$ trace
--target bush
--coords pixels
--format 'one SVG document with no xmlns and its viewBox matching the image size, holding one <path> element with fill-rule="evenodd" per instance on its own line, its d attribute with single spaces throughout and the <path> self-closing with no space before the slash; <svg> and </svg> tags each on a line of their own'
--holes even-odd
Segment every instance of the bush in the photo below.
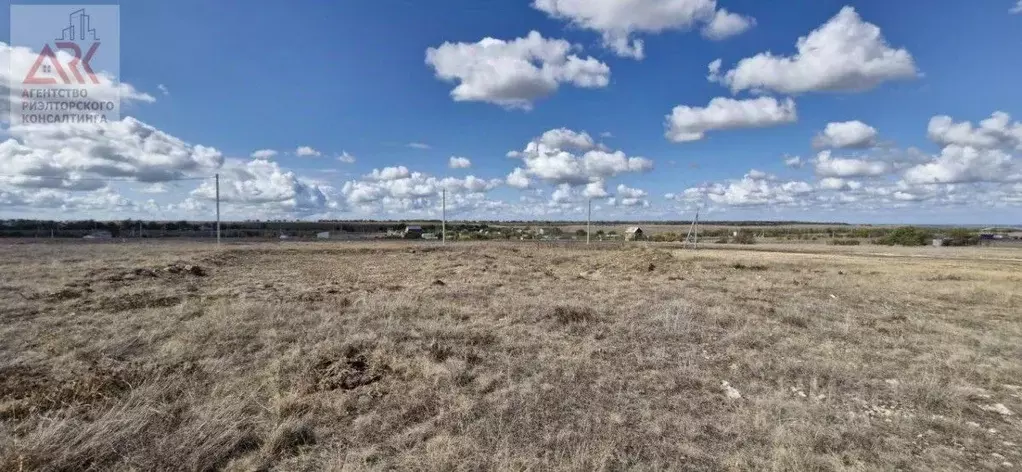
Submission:
<svg viewBox="0 0 1022 472">
<path fill-rule="evenodd" d="M 945 244 L 949 246 L 967 246 L 978 245 L 980 241 L 978 234 L 975 234 L 967 229 L 957 228 L 950 231 Z"/>
<path fill-rule="evenodd" d="M 679 237 L 677 234 L 668 232 L 669 233 L 661 233 L 655 234 L 650 238 L 654 241 L 659 242 L 669 242 L 678 241 Z"/>
<path fill-rule="evenodd" d="M 896 229 L 884 237 L 878 240 L 876 244 L 889 245 L 914 246 L 928 245 L 932 239 L 932 233 L 924 229 L 913 227 L 901 227 Z"/>
<path fill-rule="evenodd" d="M 830 245 L 849 246 L 857 246 L 861 244 L 861 241 L 855 239 L 841 240 L 837 239 L 833 239 L 828 242 Z"/>
<path fill-rule="evenodd" d="M 751 232 L 741 231 L 733 238 L 733 242 L 737 244 L 755 244 L 756 242 L 754 235 Z"/>
</svg>

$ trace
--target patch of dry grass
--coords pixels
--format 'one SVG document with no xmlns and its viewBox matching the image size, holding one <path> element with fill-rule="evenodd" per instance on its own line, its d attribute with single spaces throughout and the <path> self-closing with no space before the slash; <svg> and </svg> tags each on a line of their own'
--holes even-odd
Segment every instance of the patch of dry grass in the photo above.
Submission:
<svg viewBox="0 0 1022 472">
<path fill-rule="evenodd" d="M 0 470 L 338 470 L 641 469 L 747 470 L 997 469 L 1022 465 L 1022 319 L 1019 264 L 1011 254 L 974 252 L 874 255 L 857 248 L 799 253 L 779 249 L 682 251 L 655 245 L 582 247 L 487 243 L 443 247 L 421 244 L 316 244 L 228 246 L 223 250 L 186 242 L 140 245 L 21 244 L 0 246 Z"/>
</svg>

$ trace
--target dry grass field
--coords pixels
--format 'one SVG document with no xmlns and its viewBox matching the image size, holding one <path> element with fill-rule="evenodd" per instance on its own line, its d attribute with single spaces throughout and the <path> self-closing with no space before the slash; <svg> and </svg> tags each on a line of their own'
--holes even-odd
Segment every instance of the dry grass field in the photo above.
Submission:
<svg viewBox="0 0 1022 472">
<path fill-rule="evenodd" d="M 993 249 L 822 247 L 808 253 L 779 245 L 688 250 L 657 244 L 597 246 L 490 243 L 448 245 L 400 243 L 270 243 L 213 247 L 206 243 L 3 243 L 0 247 L 0 470 L 954 470 L 1001 470 L 1022 468 L 1022 251 Z"/>
</svg>

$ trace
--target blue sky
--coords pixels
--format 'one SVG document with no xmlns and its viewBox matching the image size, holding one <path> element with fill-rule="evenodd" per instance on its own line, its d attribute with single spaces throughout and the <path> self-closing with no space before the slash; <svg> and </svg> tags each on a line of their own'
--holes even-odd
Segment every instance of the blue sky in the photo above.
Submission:
<svg viewBox="0 0 1022 472">
<path fill-rule="evenodd" d="M 424 2 L 387 0 L 375 2 L 258 2 L 258 6 L 206 1 L 136 2 L 120 4 L 120 81 L 147 98 L 122 100 L 122 115 L 136 121 L 116 123 L 125 136 L 156 129 L 194 154 L 196 144 L 218 151 L 212 164 L 194 156 L 166 175 L 187 179 L 223 173 L 228 215 L 241 218 L 399 218 L 436 215 L 439 188 L 448 187 L 460 217 L 577 219 L 590 196 L 606 218 L 687 219 L 700 204 L 721 219 L 794 219 L 865 222 L 1018 223 L 1022 201 L 1019 166 L 1022 62 L 1012 58 L 1022 41 L 1022 14 L 1011 14 L 1015 0 L 907 2 L 864 1 L 642 0 L 580 2 L 573 0 Z M 73 217 L 209 217 L 208 182 L 148 178 L 152 153 L 126 149 L 120 156 L 103 155 L 102 136 L 72 150 L 42 133 L 5 125 L 4 133 L 27 154 L 60 156 L 61 175 L 40 177 L 39 165 L 10 156 L 0 181 L 1 216 Z M 515 60 L 513 50 L 483 60 L 478 45 L 485 37 L 511 42 L 533 31 L 542 36 L 534 51 L 569 45 L 546 63 L 534 57 L 522 63 L 554 70 L 556 91 L 529 92 L 536 83 L 505 69 L 484 70 L 488 60 Z M 792 65 L 798 39 L 823 29 L 850 6 L 842 32 L 878 30 L 877 37 L 821 37 L 821 41 L 846 41 L 837 48 L 874 48 L 903 56 L 854 65 L 855 58 L 824 52 L 813 59 L 819 79 Z M 682 128 L 702 131 L 700 138 L 669 139 L 664 122 L 677 106 L 693 107 Z M 856 121 L 865 127 L 845 127 L 852 145 L 813 143 L 829 124 Z M 122 182 L 132 172 L 106 173 L 88 158 L 128 162 L 145 183 Z M 712 39 L 706 29 L 723 9 L 743 26 Z M 613 170 L 594 170 L 585 157 L 593 151 L 626 156 Z M 561 128 L 591 141 L 569 149 L 546 132 Z M 615 48 L 610 38 L 643 42 L 642 57 Z M 0 35 L 10 46 L 24 46 L 11 37 L 10 18 L 3 18 Z M 570 55 L 589 63 L 584 73 L 561 66 Z M 1010 117 L 999 128 L 980 125 L 997 111 Z M 738 63 L 756 56 L 775 60 L 774 68 Z M 718 58 L 724 78 L 708 80 L 708 65 Z M 765 98 L 782 106 L 790 99 L 794 110 L 763 110 Z M 468 82 L 471 98 L 456 100 L 451 90 Z M 114 180 L 103 187 L 74 185 L 79 179 Z M 426 61 L 430 47 L 446 55 L 443 65 Z M 449 168 L 452 155 L 470 159 L 470 168 Z M 935 116 L 951 118 L 943 133 L 931 129 Z M 488 93 L 516 96 L 513 106 L 487 98 Z M 525 151 L 530 141 L 540 145 L 529 155 L 508 158 L 509 151 Z M 705 110 L 715 98 L 733 101 L 714 113 Z M 274 150 L 277 154 L 252 165 L 256 150 Z M 317 150 L 320 156 L 297 156 L 301 145 Z M 529 182 L 508 183 L 516 167 Z M 353 164 L 337 160 L 343 151 L 355 157 Z M 798 156 L 801 167 L 785 166 L 785 159 Z M 393 167 L 387 178 L 370 176 Z M 555 159 L 563 151 L 575 160 Z"/>
</svg>

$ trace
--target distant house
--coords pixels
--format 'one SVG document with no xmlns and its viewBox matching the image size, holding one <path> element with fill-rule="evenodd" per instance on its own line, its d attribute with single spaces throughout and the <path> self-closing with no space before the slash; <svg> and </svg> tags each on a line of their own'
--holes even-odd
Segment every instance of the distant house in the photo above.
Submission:
<svg viewBox="0 0 1022 472">
<path fill-rule="evenodd" d="M 320 232 L 316 234 L 316 238 L 319 239 L 330 239 L 330 232 Z"/>
<path fill-rule="evenodd" d="M 422 237 L 423 231 L 421 226 L 414 225 L 410 225 L 405 228 L 403 235 L 403 238 L 408 239 L 421 239 Z"/>
<path fill-rule="evenodd" d="M 628 227 L 625 232 L 625 240 L 628 241 L 642 240 L 644 238 L 644 234 L 643 230 L 639 227 Z"/>
</svg>

